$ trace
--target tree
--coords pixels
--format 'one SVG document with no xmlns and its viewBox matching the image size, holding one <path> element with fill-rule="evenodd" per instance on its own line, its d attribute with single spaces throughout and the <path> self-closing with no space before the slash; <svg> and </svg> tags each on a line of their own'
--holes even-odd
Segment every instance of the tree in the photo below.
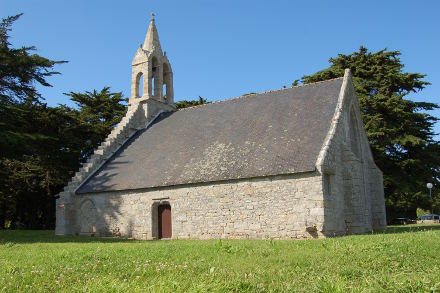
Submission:
<svg viewBox="0 0 440 293">
<path fill-rule="evenodd" d="M 430 214 L 430 211 L 429 210 L 425 210 L 421 208 L 417 208 L 416 211 L 416 215 L 418 220 L 419 218 L 420 220 L 421 216 Z"/>
<path fill-rule="evenodd" d="M 37 49 L 32 46 L 12 49 L 9 40 L 9 34 L 12 24 L 22 15 L 20 14 L 2 20 L 0 25 L 0 145 L 0 229 L 4 228 L 7 217 L 11 218 L 17 213 L 15 209 L 18 203 L 19 194 L 31 194 L 34 181 L 30 179 L 29 173 L 37 172 L 35 165 L 30 166 L 29 162 L 34 161 L 37 147 L 49 138 L 40 131 L 35 123 L 35 118 L 39 117 L 40 112 L 34 112 L 41 109 L 42 97 L 36 89 L 34 85 L 50 86 L 46 78 L 59 73 L 53 70 L 56 64 L 64 63 L 66 61 L 53 61 L 31 52 Z M 26 182 L 18 180 L 16 178 L 24 178 Z M 33 203 L 27 201 L 23 202 L 30 205 Z"/>
<path fill-rule="evenodd" d="M 63 63 L 67 61 L 53 61 L 41 56 L 31 53 L 37 49 L 33 46 L 23 47 L 18 49 L 10 47 L 9 38 L 9 34 L 12 24 L 23 14 L 19 14 L 2 20 L 0 24 L 0 127 L 0 148 L 2 151 L 2 155 L 8 155 L 20 153 L 18 150 L 30 140 L 38 140 L 39 136 L 34 133 L 27 132 L 23 126 L 27 122 L 22 120 L 23 113 L 20 106 L 23 102 L 30 103 L 39 103 L 42 98 L 40 94 L 35 88 L 35 84 L 39 84 L 45 86 L 52 86 L 47 82 L 46 78 L 59 73 L 53 70 L 54 66 Z"/>
<path fill-rule="evenodd" d="M 37 49 L 33 46 L 18 48 L 10 48 L 9 37 L 8 33 L 11 31 L 11 25 L 23 14 L 19 14 L 2 20 L 0 24 L 0 97 L 2 101 L 6 100 L 13 101 L 21 100 L 30 97 L 41 98 L 39 92 L 35 89 L 34 84 L 38 83 L 44 86 L 52 86 L 47 82 L 46 78 L 55 74 L 59 74 L 59 72 L 53 71 L 53 67 L 57 64 L 64 63 L 67 61 L 53 61 L 36 54 L 30 54 Z"/>
<path fill-rule="evenodd" d="M 177 110 L 178 109 L 187 108 L 210 103 L 205 99 L 200 96 L 198 100 L 185 100 L 179 101 L 174 104 Z"/>
<path fill-rule="evenodd" d="M 111 93 L 109 87 L 105 87 L 99 92 L 93 90 L 92 92 L 78 93 L 71 92 L 67 94 L 76 104 L 79 110 L 78 114 L 78 118 L 81 124 L 86 127 L 87 133 L 83 134 L 87 138 L 81 156 L 81 160 L 85 160 L 93 151 L 96 146 L 103 141 L 120 120 L 124 117 L 127 109 L 126 104 L 128 99 L 123 97 L 121 92 L 115 93 Z"/>
<path fill-rule="evenodd" d="M 433 126 L 438 119 L 425 112 L 438 108 L 437 104 L 425 102 L 415 102 L 405 98 L 410 94 L 423 90 L 429 83 L 424 80 L 425 74 L 404 72 L 404 67 L 399 57 L 401 53 L 397 51 L 382 50 L 372 53 L 360 46 L 360 50 L 349 55 L 340 54 L 335 58 L 330 58 L 330 67 L 314 74 L 302 77 L 302 83 L 309 83 L 343 76 L 345 68 L 350 68 L 353 76 L 354 85 L 359 102 L 367 134 L 376 163 L 384 174 L 384 184 L 388 216 L 401 215 L 415 216 L 416 209 L 419 205 L 425 208 L 429 207 L 431 203 L 425 187 L 426 182 L 434 182 L 438 187 L 440 180 L 440 147 L 439 142 L 434 140 Z"/>
<path fill-rule="evenodd" d="M 20 105 L 22 112 L 22 119 L 27 122 L 23 127 L 30 132 L 39 132 L 40 139 L 27 142 L 26 148 L 21 148 L 21 154 L 10 158 L 4 157 L 0 159 L 0 215 L 3 219 L 3 227 L 6 221 L 10 224 L 10 228 L 16 228 L 18 223 L 28 228 L 53 228 L 55 217 L 55 197 L 79 168 L 80 161 L 88 157 L 93 151 L 104 139 L 125 114 L 126 107 L 124 104 L 126 100 L 121 93 L 111 93 L 108 87 L 102 90 L 83 93 L 73 93 L 69 94 L 77 104 L 77 109 L 61 105 L 54 107 L 50 107 L 43 103 L 24 103 Z"/>
<path fill-rule="evenodd" d="M 98 91 L 79 93 L 71 92 L 67 94 L 76 104 L 78 108 L 71 108 L 64 105 L 49 107 L 44 103 L 44 99 L 36 89 L 35 85 L 51 86 L 45 78 L 58 73 L 52 70 L 54 66 L 65 61 L 53 61 L 35 54 L 30 54 L 36 47 L 11 48 L 8 39 L 11 26 L 22 14 L 2 20 L 0 27 L 0 196 L 0 230 L 7 224 L 12 228 L 22 225 L 29 228 L 53 228 L 55 218 L 55 195 L 59 193 L 79 167 L 80 160 L 85 160 L 104 139 L 125 114 L 127 99 L 123 98 L 121 93 L 112 93 L 108 87 Z"/>
</svg>

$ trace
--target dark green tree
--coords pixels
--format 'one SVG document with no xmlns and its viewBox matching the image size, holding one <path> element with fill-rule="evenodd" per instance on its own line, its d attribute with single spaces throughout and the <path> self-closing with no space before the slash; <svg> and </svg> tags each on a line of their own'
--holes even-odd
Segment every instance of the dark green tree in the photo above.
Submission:
<svg viewBox="0 0 440 293">
<path fill-rule="evenodd" d="M 404 72 L 404 67 L 399 57 L 401 53 L 397 51 L 382 50 L 372 53 L 362 46 L 359 51 L 349 55 L 340 54 L 335 58 L 330 58 L 330 67 L 314 74 L 302 77 L 302 83 L 310 83 L 343 76 L 345 68 L 349 68 L 352 72 L 354 83 L 370 145 L 377 165 L 384 172 L 384 184 L 388 217 L 403 215 L 415 216 L 416 207 L 429 208 L 431 203 L 425 186 L 427 182 L 432 182 L 439 188 L 440 176 L 440 143 L 434 139 L 433 127 L 438 119 L 425 112 L 438 108 L 437 104 L 425 102 L 415 102 L 406 98 L 412 93 L 419 92 L 429 84 L 425 79 L 425 74 Z"/>
<path fill-rule="evenodd" d="M 102 142 L 116 125 L 125 115 L 127 108 L 126 104 L 128 99 L 123 97 L 121 92 L 115 93 L 110 92 L 110 87 L 104 87 L 99 93 L 95 89 L 91 92 L 79 93 L 71 92 L 67 94 L 76 104 L 78 108 L 78 118 L 84 130 L 85 128 L 88 133 L 82 134 L 87 138 L 81 154 L 81 160 L 85 159 L 93 152 L 94 148 Z"/>
<path fill-rule="evenodd" d="M 67 61 L 53 61 L 36 54 L 30 54 L 37 49 L 33 46 L 18 48 L 10 48 L 9 38 L 9 34 L 12 24 L 23 14 L 19 14 L 1 20 L 0 26 L 0 100 L 21 100 L 30 97 L 41 98 L 41 96 L 34 86 L 37 83 L 46 86 L 52 86 L 47 82 L 46 78 L 55 74 L 60 74 L 52 69 L 57 64 L 64 63 Z"/>
<path fill-rule="evenodd" d="M 66 61 L 53 61 L 38 55 L 31 53 L 37 49 L 33 46 L 18 48 L 12 48 L 9 39 L 9 34 L 12 24 L 23 14 L 19 14 L 2 20 L 0 24 L 0 138 L 0 147 L 3 156 L 13 153 L 20 153 L 20 147 L 24 146 L 28 140 L 39 140 L 39 134 L 28 132 L 23 125 L 27 122 L 22 120 L 23 115 L 21 107 L 21 103 L 39 103 L 42 98 L 39 92 L 36 90 L 35 85 L 52 86 L 47 82 L 46 78 L 59 73 L 53 70 L 56 64 L 64 63 Z"/>
<path fill-rule="evenodd" d="M 185 100 L 179 101 L 174 104 L 177 110 L 178 109 L 187 108 L 210 103 L 205 99 L 200 96 L 198 100 Z"/>
<path fill-rule="evenodd" d="M 66 61 L 53 61 L 36 54 L 31 53 L 36 50 L 34 46 L 18 48 L 12 48 L 9 39 L 9 34 L 12 25 L 22 14 L 2 19 L 0 26 L 0 147 L 0 228 L 4 228 L 6 218 L 12 219 L 17 212 L 16 208 L 19 201 L 17 194 L 24 193 L 27 187 L 33 186 L 34 181 L 30 179 L 29 174 L 37 170 L 36 166 L 30 167 L 29 162 L 34 160 L 38 148 L 48 137 L 35 126 L 39 125 L 34 123 L 34 118 L 39 117 L 40 113 L 34 111 L 39 110 L 43 99 L 35 87 L 38 84 L 45 86 L 50 86 L 46 78 L 59 73 L 53 70 L 56 64 L 64 63 Z M 27 185 L 14 179 L 19 177 L 26 178 Z M 29 188 L 27 194 L 33 193 Z"/>
<path fill-rule="evenodd" d="M 70 94 L 79 107 L 75 109 L 62 105 L 55 107 L 49 107 L 45 104 L 21 103 L 22 119 L 27 122 L 24 126 L 28 132 L 39 133 L 39 139 L 26 142 L 26 148 L 21 148 L 21 155 L 10 158 L 3 157 L 0 161 L 0 167 L 2 171 L 0 179 L 0 206 L 4 220 L 8 220 L 11 228 L 17 227 L 17 223 L 28 228 L 52 228 L 54 224 L 55 197 L 79 168 L 80 161 L 85 159 L 104 139 L 115 125 L 124 116 L 126 107 L 123 103 L 127 100 L 121 97 L 121 93 L 110 93 L 109 88 L 105 88 L 99 92 L 74 93 Z"/>
<path fill-rule="evenodd" d="M 35 54 L 31 54 L 35 47 L 11 48 L 8 40 L 11 25 L 22 15 L 17 15 L 3 20 L 0 25 L 0 197 L 0 230 L 7 225 L 12 228 L 22 225 L 29 228 L 51 228 L 54 224 L 55 197 L 79 167 L 79 162 L 87 157 L 107 135 L 125 114 L 126 108 L 125 104 L 126 100 L 121 93 L 111 93 L 108 87 L 99 92 L 69 93 L 69 97 L 77 104 L 77 108 L 71 108 L 64 105 L 50 107 L 45 104 L 43 98 L 36 89 L 35 85 L 50 86 L 46 78 L 58 73 L 53 70 L 54 66 L 65 61 L 53 61 Z"/>
</svg>

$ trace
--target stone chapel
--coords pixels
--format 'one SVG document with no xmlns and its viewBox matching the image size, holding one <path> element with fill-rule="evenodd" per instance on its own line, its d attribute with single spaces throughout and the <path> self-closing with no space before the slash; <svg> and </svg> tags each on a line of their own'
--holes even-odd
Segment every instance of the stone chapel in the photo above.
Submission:
<svg viewBox="0 0 440 293">
<path fill-rule="evenodd" d="M 131 95 L 126 115 L 96 150 L 59 195 L 56 206 L 56 235 L 120 236 L 141 239 L 208 239 L 212 238 L 269 239 L 315 238 L 367 232 L 386 227 L 384 195 L 382 174 L 374 162 L 362 121 L 350 71 L 346 70 L 343 77 L 321 82 L 249 95 L 176 111 L 174 102 L 172 66 L 166 53 L 162 51 L 153 15 L 143 44 L 137 49 L 132 62 Z"/>
</svg>

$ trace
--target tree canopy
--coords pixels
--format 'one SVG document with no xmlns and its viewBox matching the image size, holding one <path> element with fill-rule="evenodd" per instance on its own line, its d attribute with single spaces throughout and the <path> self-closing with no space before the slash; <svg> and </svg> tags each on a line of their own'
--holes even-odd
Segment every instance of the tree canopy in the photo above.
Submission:
<svg viewBox="0 0 440 293">
<path fill-rule="evenodd" d="M 41 98 L 41 96 L 34 86 L 37 83 L 46 86 L 51 86 L 45 78 L 60 73 L 52 69 L 57 64 L 64 63 L 67 61 L 56 61 L 50 60 L 37 54 L 31 54 L 37 49 L 33 46 L 18 48 L 10 48 L 9 38 L 9 34 L 12 24 L 23 14 L 19 14 L 2 20 L 0 24 L 0 101 L 5 102 L 5 100 L 14 101 L 26 99 L 30 97 L 37 98 Z"/>
<path fill-rule="evenodd" d="M 331 67 L 310 75 L 303 76 L 301 80 L 305 84 L 343 76 L 345 68 L 349 68 L 352 72 L 355 89 L 359 102 L 367 134 L 376 164 L 384 172 L 384 183 L 387 209 L 389 216 L 404 214 L 414 216 L 417 207 L 429 208 L 431 203 L 426 186 L 426 182 L 433 182 L 438 188 L 440 180 L 440 143 L 434 139 L 435 135 L 433 128 L 438 119 L 426 112 L 438 108 L 438 104 L 426 102 L 416 102 L 406 98 L 412 93 L 419 92 L 429 85 L 424 74 L 404 72 L 404 66 L 399 57 L 402 54 L 398 51 L 389 51 L 385 49 L 375 52 L 370 52 L 364 47 L 360 47 L 359 51 L 348 55 L 340 54 L 334 58 L 330 58 Z"/>
<path fill-rule="evenodd" d="M 70 97 L 71 100 L 75 102 L 78 110 L 76 114 L 80 124 L 87 132 L 82 135 L 87 138 L 81 156 L 81 160 L 85 160 L 93 151 L 96 145 L 100 144 L 125 115 L 127 108 L 126 104 L 129 100 L 123 97 L 121 92 L 115 93 L 111 93 L 109 87 L 105 87 L 99 92 L 93 90 L 92 92 L 78 93 L 71 92 L 65 95 Z"/>
<path fill-rule="evenodd" d="M 99 91 L 80 93 L 69 93 L 70 98 L 77 103 L 77 107 L 73 108 L 63 105 L 55 107 L 50 107 L 43 103 L 36 104 L 23 102 L 16 106 L 22 113 L 15 121 L 20 123 L 20 130 L 29 133 L 38 133 L 38 139 L 24 141 L 14 154 L 7 155 L 3 152 L 0 161 L 0 227 L 4 227 L 7 221 L 12 228 L 21 225 L 30 228 L 52 228 L 54 224 L 55 197 L 62 189 L 80 166 L 80 162 L 85 160 L 106 137 L 125 114 L 126 109 L 125 100 L 120 93 L 111 93 L 107 87 Z"/>
<path fill-rule="evenodd" d="M 20 148 L 27 140 L 37 140 L 43 137 L 37 132 L 27 132 L 24 124 L 28 124 L 27 120 L 23 119 L 32 107 L 42 101 L 42 97 L 35 87 L 36 83 L 45 86 L 51 86 L 46 79 L 51 76 L 59 73 L 54 70 L 54 66 L 63 63 L 67 61 L 54 61 L 32 53 L 37 49 L 33 46 L 18 48 L 11 48 L 9 33 L 12 25 L 23 14 L 19 14 L 2 20 L 0 24 L 0 128 L 0 147 L 4 153 L 20 153 Z M 25 109 L 20 106 L 27 105 Z"/>
<path fill-rule="evenodd" d="M 80 161 L 85 159 L 106 136 L 125 114 L 126 108 L 126 99 L 122 97 L 122 93 L 112 93 L 108 87 L 98 91 L 79 93 L 71 92 L 67 94 L 77 105 L 73 108 L 63 105 L 48 107 L 35 85 L 50 86 L 46 78 L 58 73 L 53 67 L 66 61 L 53 61 L 35 54 L 31 54 L 35 47 L 12 48 L 8 40 L 12 25 L 22 14 L 3 19 L 0 25 L 0 173 L 0 229 L 6 226 L 15 227 L 22 225 L 29 228 L 50 228 L 54 226 L 55 197 L 62 189 L 78 168 Z"/>
<path fill-rule="evenodd" d="M 175 101 L 174 107 L 175 105 L 176 109 L 180 109 L 185 108 L 192 107 L 209 103 L 208 101 L 200 96 L 198 100 L 184 100 L 176 102 Z"/>
</svg>

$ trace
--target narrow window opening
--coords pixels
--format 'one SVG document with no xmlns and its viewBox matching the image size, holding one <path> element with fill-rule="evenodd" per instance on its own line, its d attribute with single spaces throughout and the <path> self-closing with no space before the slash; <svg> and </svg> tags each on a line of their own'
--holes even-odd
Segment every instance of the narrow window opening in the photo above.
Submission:
<svg viewBox="0 0 440 293">
<path fill-rule="evenodd" d="M 153 75 L 152 78 L 152 96 L 155 96 L 155 79 Z"/>
<path fill-rule="evenodd" d="M 162 91 L 165 101 L 167 98 L 167 87 L 166 83 L 163 83 L 163 87 Z"/>
<path fill-rule="evenodd" d="M 329 173 L 325 173 L 324 176 L 324 194 L 327 196 L 332 196 L 333 191 L 332 189 L 333 185 L 334 175 L 333 175 Z"/>
<path fill-rule="evenodd" d="M 140 74 L 139 80 L 138 83 L 138 97 L 142 97 L 143 95 L 143 82 L 144 82 L 143 78 L 143 74 Z"/>
</svg>

